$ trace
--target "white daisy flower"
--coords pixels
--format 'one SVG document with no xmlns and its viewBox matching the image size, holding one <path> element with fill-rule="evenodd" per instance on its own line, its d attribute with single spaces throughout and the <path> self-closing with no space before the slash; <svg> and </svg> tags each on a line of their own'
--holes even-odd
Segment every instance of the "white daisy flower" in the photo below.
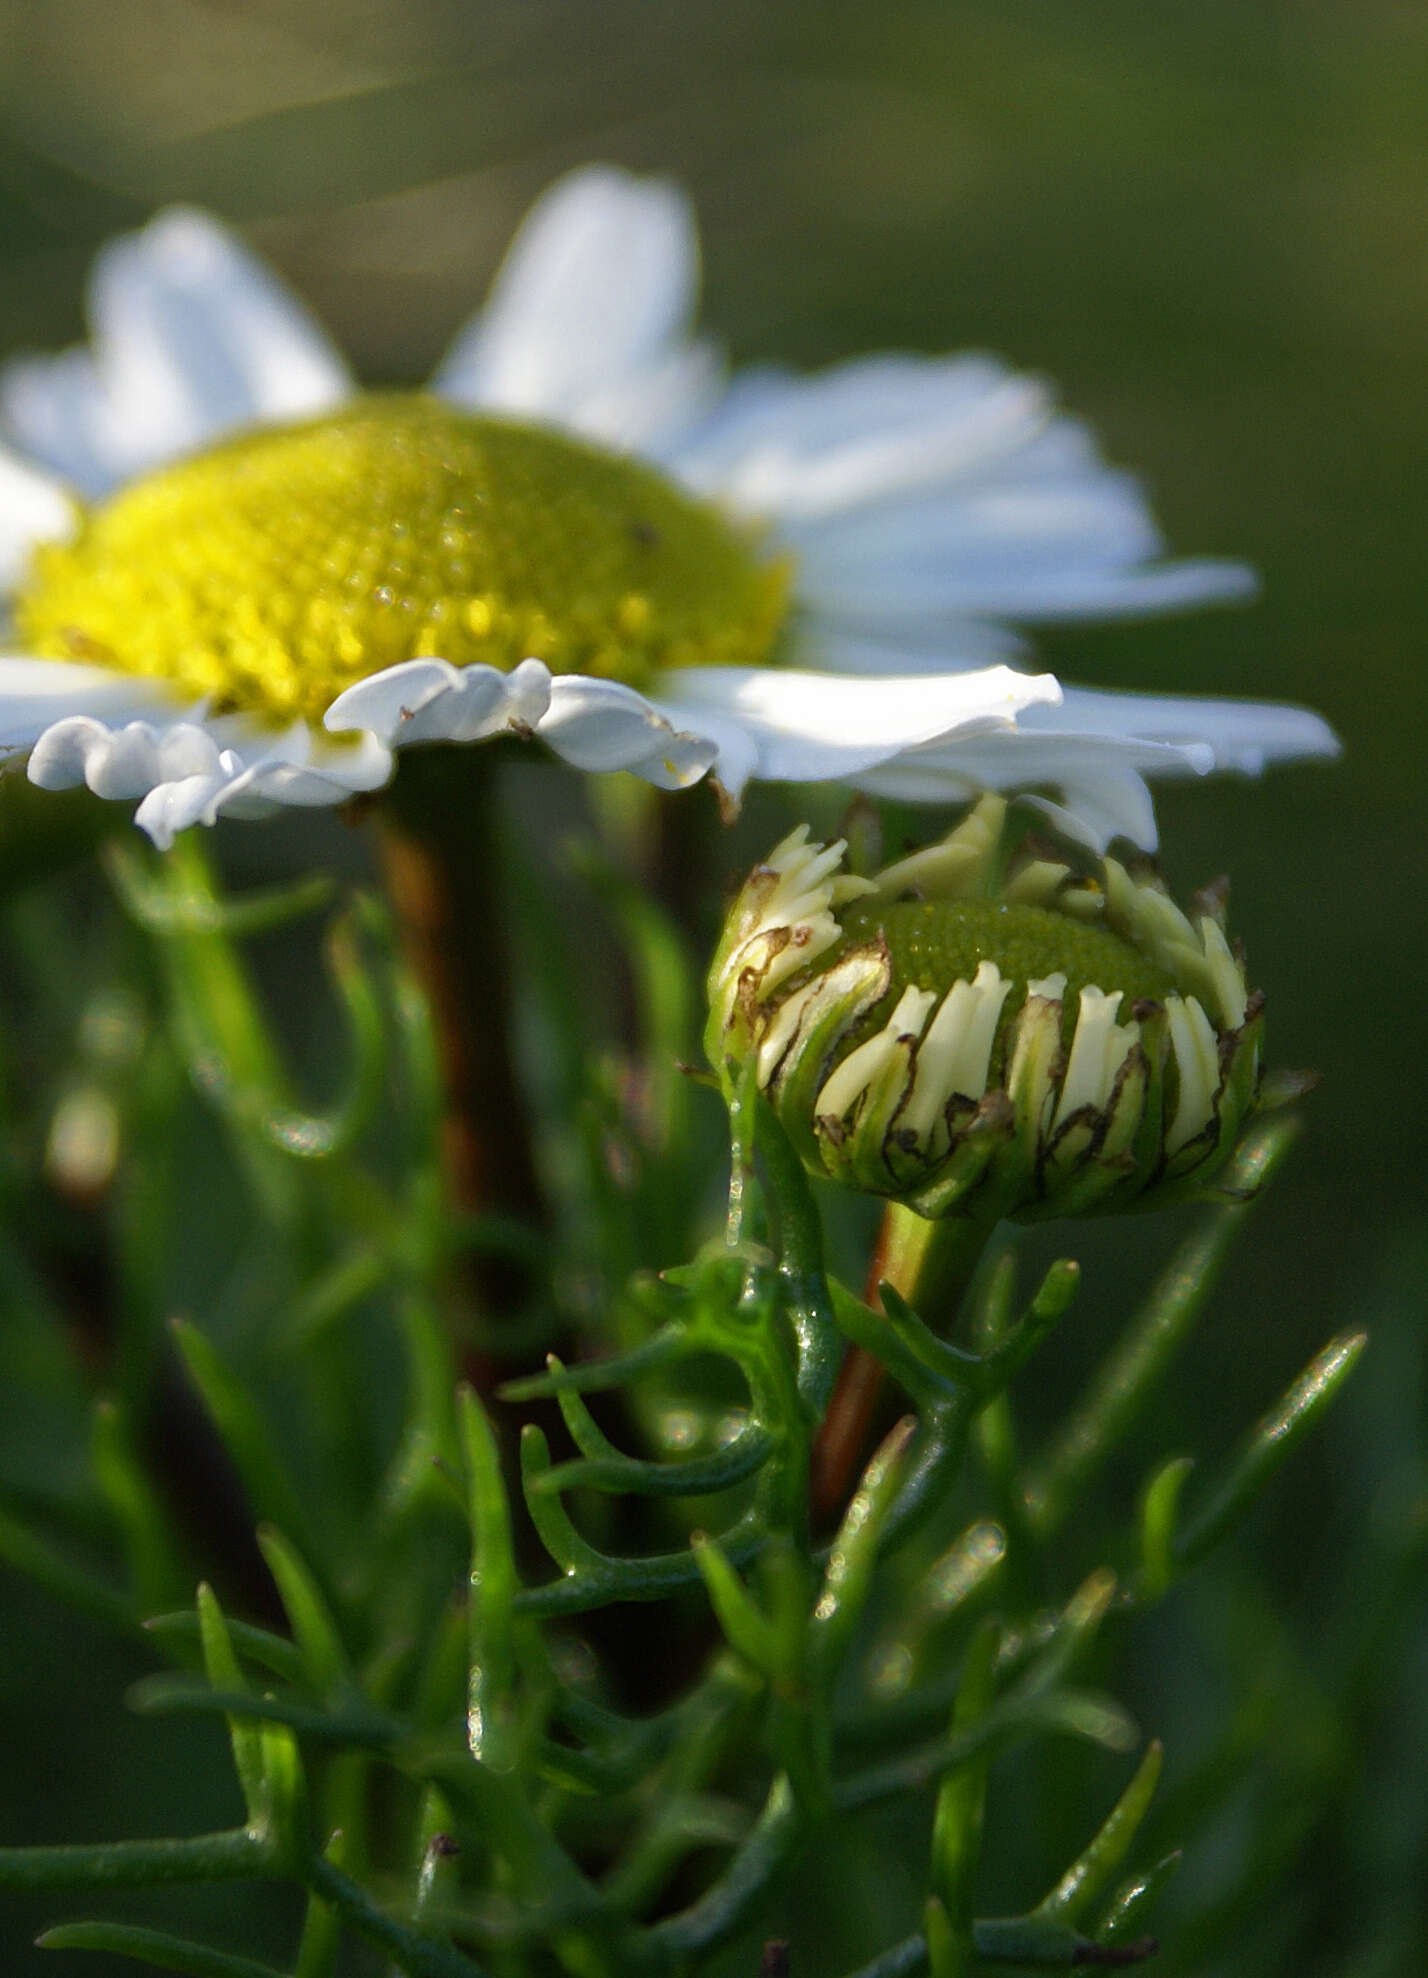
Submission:
<svg viewBox="0 0 1428 1978">
<path fill-rule="evenodd" d="M 1144 778 L 1335 752 L 1333 734 L 1311 712 L 1276 706 L 1092 693 L 1017 669 L 1014 623 L 1141 613 L 1242 596 L 1252 584 L 1238 564 L 1167 561 L 1135 483 L 1104 465 L 1087 431 L 1056 411 L 1046 387 L 984 356 L 864 358 L 808 378 L 761 371 L 727 380 L 719 351 L 691 331 L 699 262 L 689 203 L 671 184 L 592 167 L 555 184 L 526 219 L 488 298 L 422 393 L 363 394 L 316 324 L 265 268 L 209 217 L 175 209 L 101 251 L 90 283 L 91 346 L 8 363 L 0 384 L 0 750 L 26 755 L 32 782 L 138 801 L 137 820 L 161 846 L 186 825 L 288 805 L 329 805 L 386 783 L 402 746 L 532 735 L 579 769 L 628 770 L 664 788 L 713 776 L 734 801 L 749 779 L 841 780 L 877 793 L 952 802 L 989 787 L 1041 789 L 1062 825 L 1100 846 L 1118 832 L 1149 848 L 1156 830 Z"/>
</svg>

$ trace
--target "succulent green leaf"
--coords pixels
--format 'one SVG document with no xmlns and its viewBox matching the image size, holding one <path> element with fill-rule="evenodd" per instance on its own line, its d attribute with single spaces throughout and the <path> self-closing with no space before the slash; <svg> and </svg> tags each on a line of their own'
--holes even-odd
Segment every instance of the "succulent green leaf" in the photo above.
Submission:
<svg viewBox="0 0 1428 1978">
<path fill-rule="evenodd" d="M 36 1942 L 41 1949 L 92 1951 L 122 1956 L 164 1970 L 186 1974 L 191 1978 L 285 1978 L 284 1974 L 263 1962 L 139 1926 L 102 1922 L 80 1922 L 58 1926 L 44 1933 Z"/>
<path fill-rule="evenodd" d="M 703 1533 L 693 1535 L 691 1549 L 717 1619 L 729 1645 L 765 1678 L 773 1674 L 779 1660 L 774 1627 L 750 1595 L 717 1542 Z"/>
<path fill-rule="evenodd" d="M 1130 1878 L 1116 1892 L 1095 1932 L 1096 1942 L 1116 1947 L 1142 1937 L 1145 1923 L 1164 1889 L 1181 1867 L 1182 1854 L 1175 1851 L 1161 1859 L 1144 1874 Z"/>
<path fill-rule="evenodd" d="M 1163 1749 L 1157 1741 L 1150 1745 L 1129 1785 L 1089 1845 L 1069 1867 L 1032 1914 L 1037 1917 L 1070 1925 L 1078 1924 L 1097 1901 L 1123 1861 L 1148 1810 L 1159 1779 L 1163 1760 Z"/>
<path fill-rule="evenodd" d="M 1153 1473 L 1144 1490 L 1140 1510 L 1140 1540 L 1141 1562 L 1136 1591 L 1147 1599 L 1157 1599 L 1169 1590 L 1176 1576 L 1175 1544 L 1180 1502 L 1185 1484 L 1195 1464 L 1191 1457 L 1170 1458 Z"/>
<path fill-rule="evenodd" d="M 315 1891 L 309 1891 L 292 1978 L 334 1978 L 340 1946 L 340 1931 L 338 1913 L 330 1902 Z M 324 1851 L 325 1859 L 339 1868 L 343 1867 L 346 1848 L 345 1837 L 338 1833 L 333 1835 Z"/>
<path fill-rule="evenodd" d="M 203 1332 L 187 1320 L 173 1319 L 171 1330 L 188 1374 L 240 1474 L 255 1511 L 281 1529 L 295 1533 L 310 1557 L 313 1549 L 306 1537 L 307 1522 L 299 1498 L 253 1395 Z"/>
<path fill-rule="evenodd" d="M 131 1634 L 140 1626 L 140 1618 L 131 1600 L 72 1563 L 10 1512 L 0 1509 L 0 1562 L 33 1581 L 56 1600 L 122 1634 Z"/>
<path fill-rule="evenodd" d="M 931 1978 L 962 1978 L 967 1969 L 968 1944 L 954 1928 L 941 1899 L 935 1894 L 928 1897 L 924 1905 L 924 1933 L 927 1951 L 927 1967 Z"/>
<path fill-rule="evenodd" d="M 1367 1345 L 1367 1334 L 1355 1333 L 1334 1338 L 1313 1360 L 1278 1403 L 1258 1423 L 1242 1445 L 1218 1487 L 1183 1528 L 1174 1546 L 1177 1563 L 1182 1571 L 1204 1557 L 1240 1522 L 1266 1485 L 1300 1441 L 1310 1432 L 1336 1397 Z"/>
<path fill-rule="evenodd" d="M 1238 1199 L 1211 1209 L 1202 1224 L 1185 1240 L 1074 1409 L 1048 1453 L 1026 1483 L 1027 1516 L 1038 1537 L 1047 1538 L 1059 1528 L 1080 1496 L 1132 1428 L 1188 1338 L 1241 1227 L 1246 1204 Z M 1239 1176 L 1252 1169 L 1261 1187 L 1288 1142 L 1258 1143 L 1252 1154 L 1237 1158 L 1232 1171 Z"/>
<path fill-rule="evenodd" d="M 983 1813 L 991 1751 L 985 1748 L 960 1767 L 947 1771 L 939 1785 L 933 1820 L 930 1872 L 931 1889 L 940 1903 L 950 1945 L 943 1955 L 944 1966 L 955 1975 L 965 1968 L 971 1945 L 973 1880 L 981 1849 Z M 986 1717 L 994 1702 L 996 1661 L 1001 1635 L 1000 1623 L 988 1616 L 974 1632 L 966 1650 L 949 1731 L 954 1738 Z M 929 1951 L 936 1956 L 932 1930 L 928 1930 Z"/>
<path fill-rule="evenodd" d="M 229 1636 L 222 1611 L 213 1590 L 205 1582 L 197 1590 L 197 1609 L 203 1658 L 209 1684 L 214 1692 L 241 1695 L 247 1688 Z M 251 1824 L 256 1828 L 266 1828 L 269 1812 L 261 1731 L 251 1722 L 230 1715 L 228 1725 L 233 1757 Z"/>
<path fill-rule="evenodd" d="M 182 1581 L 174 1544 L 163 1509 L 138 1457 L 126 1411 L 118 1401 L 109 1398 L 97 1404 L 93 1420 L 91 1451 L 95 1478 L 120 1527 L 135 1606 L 145 1615 L 161 1608 L 178 1594 Z"/>
<path fill-rule="evenodd" d="M 274 1526 L 266 1526 L 258 1532 L 258 1543 L 278 1589 L 303 1660 L 306 1677 L 319 1696 L 330 1699 L 352 1686 L 351 1672 L 336 1624 L 314 1578 L 294 1546 Z"/>
<path fill-rule="evenodd" d="M 865 1470 L 829 1550 L 822 1586 L 809 1627 L 809 1650 L 814 1670 L 828 1683 L 832 1679 L 867 1602 L 886 1523 L 901 1484 L 916 1423 L 913 1417 L 905 1417 L 891 1430 Z"/>
<path fill-rule="evenodd" d="M 514 1599 L 520 1583 L 514 1556 L 510 1509 L 494 1434 L 478 1396 L 464 1388 L 459 1398 L 460 1428 L 464 1455 L 472 1549 L 469 1569 L 467 1738 L 474 1757 L 503 1771 L 516 1762 Z"/>
<path fill-rule="evenodd" d="M 270 1872 L 274 1852 L 269 1837 L 246 1826 L 191 1837 L 50 1846 L 0 1848 L 0 1887 L 19 1890 L 123 1888 L 253 1878 Z"/>
<path fill-rule="evenodd" d="M 226 1625 L 230 1640 L 249 1661 L 290 1684 L 300 1685 L 304 1678 L 304 1666 L 300 1650 L 286 1638 L 249 1623 L 228 1619 Z M 198 1614 L 191 1609 L 149 1617 L 143 1624 L 144 1633 L 153 1635 L 163 1644 L 185 1649 L 200 1644 L 201 1628 Z"/>
</svg>

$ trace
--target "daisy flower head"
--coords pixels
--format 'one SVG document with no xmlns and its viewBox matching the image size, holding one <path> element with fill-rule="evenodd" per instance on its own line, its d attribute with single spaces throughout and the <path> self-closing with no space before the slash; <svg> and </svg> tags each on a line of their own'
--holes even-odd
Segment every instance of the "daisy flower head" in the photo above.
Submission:
<svg viewBox="0 0 1428 1978">
<path fill-rule="evenodd" d="M 216 221 L 176 208 L 100 252 L 89 289 L 91 345 L 0 368 L 0 751 L 26 759 L 32 783 L 137 801 L 137 821 L 161 846 L 187 825 L 289 805 L 331 805 L 386 784 L 402 747 L 523 735 L 583 770 L 626 770 L 668 789 L 712 776 L 734 802 L 749 780 L 840 780 L 878 794 L 954 803 L 991 788 L 1035 789 L 1063 827 L 1098 847 L 1119 833 L 1148 848 L 1156 835 L 1145 779 L 1335 752 L 1320 718 L 1293 707 L 1077 691 L 1017 666 L 1019 624 L 1145 613 L 1243 596 L 1251 582 L 1238 564 L 1166 560 L 1137 486 L 1103 462 L 1085 428 L 1057 412 L 1045 386 L 985 356 L 863 358 L 808 377 L 762 370 L 729 377 L 719 351 L 692 330 L 699 256 L 689 203 L 672 184 L 590 167 L 553 185 L 521 226 L 484 307 L 460 333 L 425 391 L 365 394 L 303 307 Z"/>
<path fill-rule="evenodd" d="M 733 905 L 710 971 L 707 1053 L 730 1095 L 751 1075 L 812 1172 L 908 1205 L 921 1217 L 994 1223 L 1161 1204 L 1203 1190 L 1225 1164 L 1261 1095 L 1262 995 L 1250 989 L 1243 954 L 1227 937 L 1223 881 L 1181 910 L 1149 862 L 1074 856 L 1007 836 L 1005 800 L 987 794 L 948 837 L 866 878 L 845 871 L 843 841 L 824 847 L 801 825 L 753 871 Z"/>
</svg>

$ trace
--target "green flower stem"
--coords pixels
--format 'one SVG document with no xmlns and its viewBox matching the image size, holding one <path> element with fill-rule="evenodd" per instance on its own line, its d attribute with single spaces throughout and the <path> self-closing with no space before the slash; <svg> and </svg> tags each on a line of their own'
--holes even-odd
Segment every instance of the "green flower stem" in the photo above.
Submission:
<svg viewBox="0 0 1428 1978">
<path fill-rule="evenodd" d="M 524 1220 L 541 1220 L 543 1211 L 528 1117 L 509 1051 L 511 987 L 499 895 L 494 783 L 488 766 L 476 763 L 470 750 L 432 747 L 403 757 L 398 778 L 379 801 L 380 851 L 387 890 L 400 925 L 408 959 L 431 1004 L 444 1080 L 443 1152 L 452 1203 L 461 1211 L 502 1211 Z M 488 1304 L 510 1303 L 510 1268 L 489 1263 L 479 1270 L 479 1288 Z"/>
</svg>

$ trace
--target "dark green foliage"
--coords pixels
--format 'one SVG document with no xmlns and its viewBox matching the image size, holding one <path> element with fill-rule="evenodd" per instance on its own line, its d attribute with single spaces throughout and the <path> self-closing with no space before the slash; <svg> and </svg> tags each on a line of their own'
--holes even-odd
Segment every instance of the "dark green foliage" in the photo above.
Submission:
<svg viewBox="0 0 1428 1978">
<path fill-rule="evenodd" d="M 667 1069 L 696 1019 L 682 940 L 647 899 L 601 876 L 640 993 L 652 1082 L 633 1111 L 629 1077 L 575 1053 L 553 1118 L 578 1122 L 552 1150 L 557 1253 L 530 1249 L 514 1228 L 463 1225 L 444 1213 L 430 1039 L 380 909 L 364 898 L 334 909 L 322 946 L 352 1041 L 348 1090 L 324 1112 L 299 1101 L 238 943 L 333 905 L 330 887 L 223 899 L 192 842 L 164 863 L 115 852 L 110 869 L 147 946 L 128 953 L 143 1040 L 111 1082 L 123 1156 L 103 1209 L 128 1272 L 89 1437 L 78 1424 L 62 1478 L 9 1479 L 0 1542 L 7 1562 L 167 1665 L 130 1692 L 140 1713 L 226 1721 L 244 1811 L 241 1824 L 188 1838 L 0 1849 L 0 1885 L 37 1892 L 273 1879 L 305 1892 L 303 1919 L 279 1963 L 140 1923 L 65 1923 L 42 1940 L 214 1978 L 319 1978 L 385 1966 L 426 1978 L 566 1972 L 581 1978 L 723 1970 L 719 1947 L 797 1929 L 800 1875 L 863 1821 L 895 1817 L 928 1863 L 898 1939 L 857 1976 L 1126 1963 L 1148 1954 L 1150 1913 L 1177 1857 L 1139 1839 L 1162 1760 L 1105 1685 L 1116 1645 L 1227 1532 L 1334 1393 L 1362 1340 L 1330 1346 L 1203 1488 L 1178 1458 L 1153 1473 L 1138 1518 L 1086 1533 L 1086 1506 L 1183 1346 L 1229 1241 L 1287 1140 L 1283 1124 L 1266 1125 L 1087 1386 L 1023 1458 L 1011 1402 L 1059 1324 L 1100 1325 L 1063 1259 L 1027 1295 L 1012 1251 L 957 1259 L 962 1285 L 922 1310 L 887 1285 L 877 1312 L 827 1272 L 821 1209 L 768 1111 L 736 1100 L 732 1189 L 722 1236 L 705 1152 L 719 1103 Z M 250 1240 L 209 1283 L 210 1309 L 166 1327 L 176 1193 L 162 1153 L 194 1129 L 193 1092 L 223 1135 L 213 1171 Z M 1005 1782 L 1009 1753 L 1056 1755 L 1068 1743 L 1107 1756 L 1059 1773 L 1071 1858 L 1044 1860 L 1019 1916 L 979 1916 L 983 1846 L 1019 1818 Z M 890 1427 L 830 1533 L 810 1523 L 810 1459 L 846 1340 L 886 1366 Z M 208 1502 L 177 1502 L 145 1439 L 158 1382 L 181 1385 L 257 1540 L 215 1523 Z M 524 1259 L 528 1304 L 505 1330 L 475 1313 L 463 1273 L 473 1253 Z M 638 1253 L 650 1230 L 707 1238 L 692 1263 Z M 36 1334 L 36 1365 L 79 1407 L 60 1347 Z M 195 1567 L 231 1589 L 185 1609 L 179 1592 Z M 537 964 L 528 993 L 546 1011 L 562 983 Z"/>
</svg>

